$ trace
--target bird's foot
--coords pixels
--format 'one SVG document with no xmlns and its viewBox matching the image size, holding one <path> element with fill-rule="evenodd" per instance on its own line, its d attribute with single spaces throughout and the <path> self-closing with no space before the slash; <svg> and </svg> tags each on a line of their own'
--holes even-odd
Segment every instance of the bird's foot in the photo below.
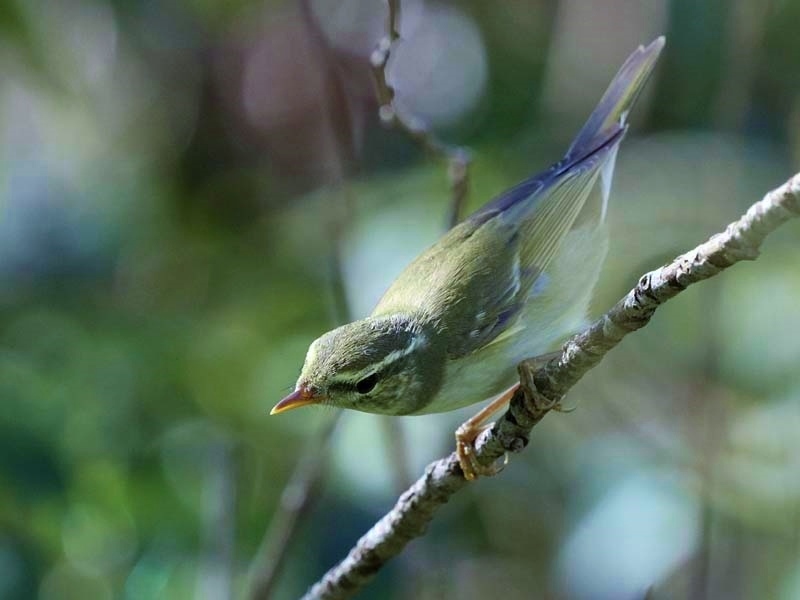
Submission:
<svg viewBox="0 0 800 600">
<path fill-rule="evenodd" d="M 456 444 L 456 452 L 460 466 L 466 480 L 471 481 L 476 479 L 480 476 L 493 476 L 499 473 L 504 468 L 508 461 L 508 453 L 505 454 L 502 464 L 497 463 L 489 465 L 482 465 L 477 459 L 474 443 L 478 436 L 487 429 L 493 426 L 493 422 L 476 427 L 469 427 L 469 421 L 461 425 L 455 432 Z"/>
<path fill-rule="evenodd" d="M 519 384 L 516 384 L 496 398 L 474 416 L 459 426 L 455 433 L 456 441 L 456 452 L 458 460 L 465 478 L 470 481 L 475 479 L 479 476 L 493 476 L 500 472 L 509 460 L 506 453 L 502 464 L 483 465 L 477 459 L 474 443 L 480 434 L 494 424 L 486 422 L 491 415 L 508 405 Z"/>
</svg>

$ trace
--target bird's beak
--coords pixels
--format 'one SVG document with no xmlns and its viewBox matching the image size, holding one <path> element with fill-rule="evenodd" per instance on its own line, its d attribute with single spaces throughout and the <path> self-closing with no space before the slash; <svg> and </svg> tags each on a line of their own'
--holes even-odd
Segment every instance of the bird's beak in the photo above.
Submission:
<svg viewBox="0 0 800 600">
<path fill-rule="evenodd" d="M 299 385 L 294 391 L 279 402 L 272 408 L 270 415 L 275 415 L 293 409 L 312 404 L 320 403 L 321 397 L 305 386 Z"/>
</svg>

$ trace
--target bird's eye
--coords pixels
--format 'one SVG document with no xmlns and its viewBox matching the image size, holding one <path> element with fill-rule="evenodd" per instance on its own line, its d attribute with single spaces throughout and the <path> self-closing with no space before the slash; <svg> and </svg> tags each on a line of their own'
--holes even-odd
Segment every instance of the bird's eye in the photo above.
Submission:
<svg viewBox="0 0 800 600">
<path fill-rule="evenodd" d="M 360 380 L 356 384 L 356 391 L 360 394 L 366 394 L 372 391 L 375 387 L 377 383 L 379 378 L 377 373 L 373 373 L 367 376 Z"/>
</svg>

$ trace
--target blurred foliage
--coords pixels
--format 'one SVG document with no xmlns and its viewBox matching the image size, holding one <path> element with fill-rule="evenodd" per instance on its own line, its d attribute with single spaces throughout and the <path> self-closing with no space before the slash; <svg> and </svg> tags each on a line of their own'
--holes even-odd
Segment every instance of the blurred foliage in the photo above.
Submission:
<svg viewBox="0 0 800 600">
<path fill-rule="evenodd" d="M 0 598 L 223 598 L 245 594 L 248 568 L 301 449 L 318 429 L 322 408 L 268 419 L 268 410 L 293 383 L 309 341 L 335 323 L 330 248 L 342 221 L 345 286 L 353 314 L 365 314 L 394 275 L 442 230 L 448 194 L 445 170 L 399 134 L 379 128 L 367 60 L 384 22 L 382 2 L 314 0 L 311 23 L 294 2 L 230 1 L 7 0 L 0 4 Z M 792 223 L 768 241 L 763 256 L 679 297 L 588 377 L 568 400 L 580 410 L 548 418 L 502 476 L 473 485 L 440 514 L 429 534 L 380 574 L 363 598 L 531 598 L 639 598 L 652 587 L 653 597 L 800 598 L 800 319 L 799 225 Z M 434 126 L 444 138 L 473 148 L 471 207 L 557 159 L 621 61 L 637 45 L 665 32 L 668 47 L 621 151 L 611 216 L 615 242 L 595 301 L 598 312 L 615 300 L 640 274 L 720 229 L 800 165 L 800 2 L 575 0 L 490 3 L 403 1 L 402 41 L 390 70 L 402 109 Z M 375 417 L 348 413 L 331 442 L 326 490 L 292 546 L 276 597 L 295 597 L 343 554 L 394 499 L 390 458 Z M 452 431 L 468 411 L 401 420 L 415 472 L 453 446 Z"/>
</svg>

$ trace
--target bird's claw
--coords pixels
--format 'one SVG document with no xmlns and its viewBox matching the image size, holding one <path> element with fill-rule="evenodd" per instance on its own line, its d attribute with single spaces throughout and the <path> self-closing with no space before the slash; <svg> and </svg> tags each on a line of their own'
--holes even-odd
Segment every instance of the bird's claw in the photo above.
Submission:
<svg viewBox="0 0 800 600">
<path fill-rule="evenodd" d="M 489 465 L 483 465 L 477 459 L 474 443 L 478 436 L 484 431 L 492 426 L 492 423 L 476 427 L 470 426 L 469 422 L 461 425 L 455 432 L 456 442 L 456 452 L 459 463 L 466 480 L 471 481 L 476 479 L 480 476 L 493 476 L 501 472 L 508 462 L 508 453 L 505 453 L 502 464 L 496 462 Z"/>
<path fill-rule="evenodd" d="M 573 406 L 567 407 L 563 406 L 562 402 L 560 400 L 554 404 L 551 410 L 553 410 L 563 414 L 573 413 L 577 408 L 577 404 Z"/>
</svg>

